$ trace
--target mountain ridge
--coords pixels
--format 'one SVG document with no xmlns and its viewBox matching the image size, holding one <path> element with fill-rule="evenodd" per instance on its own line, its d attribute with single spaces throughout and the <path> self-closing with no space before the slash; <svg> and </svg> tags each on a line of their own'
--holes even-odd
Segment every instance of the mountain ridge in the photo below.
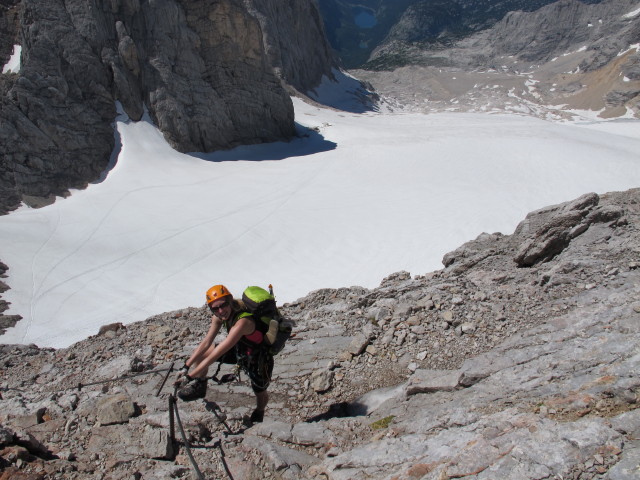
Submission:
<svg viewBox="0 0 640 480">
<path fill-rule="evenodd" d="M 388 98 L 391 108 L 425 112 L 440 111 L 510 112 L 555 120 L 566 120 L 599 117 L 603 119 L 637 117 L 639 113 L 640 83 L 638 42 L 640 38 L 640 24 L 635 1 L 609 0 L 594 4 L 585 4 L 576 0 L 562 0 L 550 4 L 534 12 L 512 12 L 490 28 L 462 39 L 447 47 L 429 48 L 418 45 L 388 45 L 381 47 L 377 53 L 381 62 L 400 54 L 412 59 L 412 65 L 376 71 L 354 69 L 353 74 L 369 82 L 383 98 Z"/>
<path fill-rule="evenodd" d="M 504 64 L 511 65 L 509 59 L 532 63 L 546 63 L 553 58 L 586 46 L 591 56 L 581 64 L 582 70 L 600 68 L 611 61 L 615 56 L 638 41 L 638 25 L 629 14 L 638 6 L 633 0 L 603 0 L 593 4 L 575 0 L 558 0 L 533 11 L 511 11 L 490 27 L 457 40 L 446 46 L 430 49 L 427 44 L 424 49 L 417 41 L 414 45 L 401 39 L 391 39 L 377 48 L 372 55 L 373 60 L 384 55 L 387 50 L 395 54 L 404 48 L 414 49 L 416 63 L 420 64 L 431 57 L 440 58 L 445 66 L 474 68 L 481 67 L 498 68 Z M 461 55 L 456 55 L 456 48 L 465 52 Z"/>
<path fill-rule="evenodd" d="M 353 2 L 349 0 L 320 0 L 319 5 L 323 14 L 328 37 L 333 47 L 342 56 L 345 67 L 349 69 L 368 68 L 364 65 L 371 60 L 370 55 L 387 43 L 400 42 L 442 48 L 450 47 L 452 43 L 484 30 L 489 29 L 499 22 L 510 12 L 531 12 L 559 0 L 492 0 L 480 2 L 469 0 L 448 1 L 432 0 L 406 0 L 400 1 L 370 0 L 362 2 Z M 369 24 L 360 27 L 356 19 L 358 12 L 365 12 L 374 20 Z M 585 4 L 597 4 L 603 0 L 581 0 Z M 409 58 L 395 66 L 404 66 L 411 63 Z"/>
</svg>

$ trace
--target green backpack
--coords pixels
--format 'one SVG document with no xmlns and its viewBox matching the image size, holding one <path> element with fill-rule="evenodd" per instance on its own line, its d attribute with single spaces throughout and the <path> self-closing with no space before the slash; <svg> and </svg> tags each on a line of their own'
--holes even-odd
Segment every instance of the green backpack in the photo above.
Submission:
<svg viewBox="0 0 640 480">
<path fill-rule="evenodd" d="M 242 296 L 242 300 L 246 311 L 252 315 L 258 324 L 257 328 L 264 333 L 264 337 L 263 344 L 269 348 L 269 353 L 275 355 L 283 349 L 292 332 L 292 326 L 291 322 L 284 318 L 279 312 L 270 286 L 270 292 L 258 286 L 250 286 L 245 289 Z"/>
</svg>

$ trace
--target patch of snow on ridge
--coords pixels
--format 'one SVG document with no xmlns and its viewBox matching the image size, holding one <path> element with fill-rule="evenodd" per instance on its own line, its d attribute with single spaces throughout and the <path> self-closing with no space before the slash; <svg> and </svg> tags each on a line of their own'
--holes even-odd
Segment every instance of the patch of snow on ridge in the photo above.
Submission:
<svg viewBox="0 0 640 480">
<path fill-rule="evenodd" d="M 2 72 L 3 74 L 10 73 L 19 73 L 21 66 L 21 55 L 22 47 L 19 45 L 14 45 L 13 52 L 10 59 L 4 66 Z"/>
<path fill-rule="evenodd" d="M 633 44 L 631 45 L 626 49 L 620 52 L 617 56 L 619 57 L 631 51 L 631 50 L 640 51 L 640 43 L 636 43 L 638 44 Z"/>
<path fill-rule="evenodd" d="M 623 16 L 624 19 L 630 19 L 634 18 L 640 14 L 640 8 L 637 9 L 624 15 Z"/>
</svg>

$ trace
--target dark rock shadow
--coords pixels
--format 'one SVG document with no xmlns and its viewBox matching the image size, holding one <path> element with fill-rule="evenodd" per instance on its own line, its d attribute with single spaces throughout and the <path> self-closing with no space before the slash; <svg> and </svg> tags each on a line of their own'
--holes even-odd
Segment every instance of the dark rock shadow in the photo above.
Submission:
<svg viewBox="0 0 640 480">
<path fill-rule="evenodd" d="M 109 161 L 105 169 L 103 170 L 98 178 L 90 183 L 93 184 L 100 184 L 105 180 L 116 165 L 123 146 L 120 133 L 114 125 L 114 147 L 110 156 Z"/>
<path fill-rule="evenodd" d="M 305 422 L 310 423 L 328 420 L 334 418 L 340 418 L 360 416 L 365 416 L 368 410 L 366 405 L 355 402 L 351 403 L 347 402 L 341 402 L 330 405 L 326 412 L 316 415 L 305 420 Z"/>
<path fill-rule="evenodd" d="M 113 122 L 114 146 L 107 165 L 98 178 L 90 182 L 92 184 L 100 184 L 105 180 L 116 165 L 120 154 L 123 148 L 122 139 L 117 127 L 117 122 L 120 121 L 126 123 L 132 122 L 123 110 L 119 103 L 116 108 L 118 113 Z M 146 121 L 149 123 L 153 124 L 147 114 L 139 121 Z"/>
</svg>

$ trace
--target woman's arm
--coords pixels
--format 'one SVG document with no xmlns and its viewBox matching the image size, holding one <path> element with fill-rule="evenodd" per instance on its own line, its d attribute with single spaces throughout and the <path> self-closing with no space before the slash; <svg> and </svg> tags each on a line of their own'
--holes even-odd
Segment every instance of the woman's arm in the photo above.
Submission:
<svg viewBox="0 0 640 480">
<path fill-rule="evenodd" d="M 222 322 L 216 315 L 212 316 L 210 328 L 204 338 L 199 345 L 194 351 L 188 360 L 187 359 L 186 365 L 190 367 L 194 362 L 201 363 L 201 358 L 213 343 L 213 342 L 219 331 L 222 325 Z"/>
<path fill-rule="evenodd" d="M 197 377 L 205 373 L 208 366 L 220 358 L 234 346 L 238 343 L 242 336 L 249 335 L 255 331 L 255 325 L 253 319 L 250 317 L 243 317 L 237 321 L 235 325 L 231 329 L 225 339 L 216 346 L 209 354 L 191 373 L 191 377 Z"/>
</svg>

